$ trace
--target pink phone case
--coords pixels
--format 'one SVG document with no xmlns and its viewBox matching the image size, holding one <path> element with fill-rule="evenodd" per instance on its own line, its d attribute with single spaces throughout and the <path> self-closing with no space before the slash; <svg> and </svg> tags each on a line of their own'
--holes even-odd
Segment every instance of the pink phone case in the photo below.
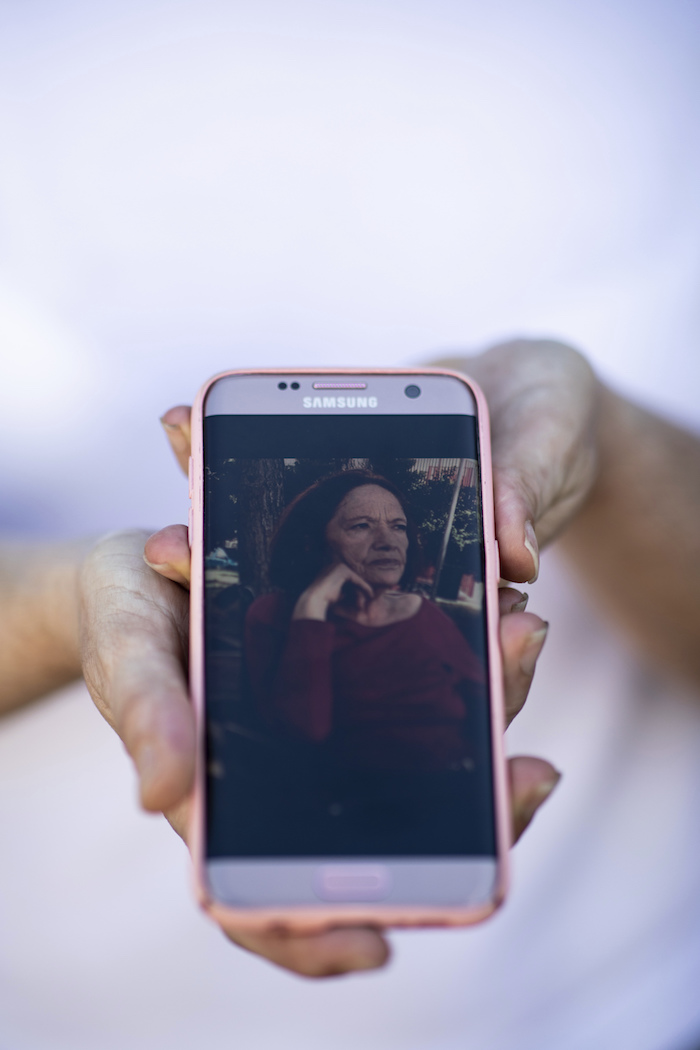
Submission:
<svg viewBox="0 0 700 1050">
<path fill-rule="evenodd" d="M 227 375 L 278 374 L 281 369 L 239 369 L 223 372 L 211 378 L 199 391 L 192 413 L 192 458 L 190 474 L 190 544 L 194 555 L 192 562 L 190 630 L 190 685 L 197 720 L 198 754 L 190 843 L 194 866 L 195 890 L 200 904 L 217 922 L 251 932 L 278 928 L 305 934 L 341 925 L 369 925 L 386 927 L 459 926 L 477 923 L 491 915 L 504 899 L 508 883 L 508 853 L 510 842 L 510 809 L 503 741 L 504 725 L 503 681 L 499 641 L 498 583 L 500 572 L 495 526 L 488 408 L 482 391 L 470 377 L 447 369 L 415 368 L 377 369 L 366 368 L 284 369 L 284 375 L 398 375 L 415 376 L 434 374 L 456 377 L 468 386 L 477 404 L 482 496 L 488 645 L 490 660 L 491 720 L 496 816 L 497 858 L 497 881 L 492 900 L 476 907 L 412 906 L 387 906 L 380 903 L 343 905 L 321 903 L 317 906 L 242 909 L 225 906 L 211 899 L 206 880 L 204 842 L 204 769 L 203 506 L 203 420 L 205 399 L 213 384 Z"/>
</svg>

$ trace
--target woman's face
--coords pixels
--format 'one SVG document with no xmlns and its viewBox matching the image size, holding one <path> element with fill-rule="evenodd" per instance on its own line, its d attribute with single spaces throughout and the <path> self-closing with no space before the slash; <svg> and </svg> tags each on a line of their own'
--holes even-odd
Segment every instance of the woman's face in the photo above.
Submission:
<svg viewBox="0 0 700 1050">
<path fill-rule="evenodd" d="M 341 502 L 326 529 L 326 538 L 333 554 L 356 572 L 373 587 L 390 588 L 398 584 L 405 570 L 408 541 L 406 517 L 398 500 L 390 492 L 378 485 L 366 484 L 351 490 Z"/>
</svg>

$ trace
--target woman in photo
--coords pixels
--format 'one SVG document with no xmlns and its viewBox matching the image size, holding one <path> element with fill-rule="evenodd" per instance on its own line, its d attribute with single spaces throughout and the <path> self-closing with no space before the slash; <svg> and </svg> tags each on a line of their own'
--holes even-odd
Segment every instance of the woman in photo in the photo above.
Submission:
<svg viewBox="0 0 700 1050">
<path fill-rule="evenodd" d="M 484 696 L 484 667 L 452 620 L 435 603 L 413 589 L 422 559 L 416 530 L 400 491 L 387 479 L 363 470 L 347 470 L 319 481 L 298 496 L 285 510 L 273 540 L 269 575 L 276 590 L 255 600 L 246 617 L 246 653 L 253 698 L 267 721 L 304 740 L 332 744 L 334 760 L 342 766 L 402 770 L 455 770 L 469 765 L 468 727 L 473 708 Z"/>
</svg>

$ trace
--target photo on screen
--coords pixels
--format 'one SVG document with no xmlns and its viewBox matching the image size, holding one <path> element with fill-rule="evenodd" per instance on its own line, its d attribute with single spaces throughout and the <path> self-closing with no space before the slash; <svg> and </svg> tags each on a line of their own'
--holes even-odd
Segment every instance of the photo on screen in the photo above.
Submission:
<svg viewBox="0 0 700 1050">
<path fill-rule="evenodd" d="M 474 459 L 270 459 L 223 458 L 208 465 L 206 482 L 209 511 L 204 564 L 210 820 L 216 826 L 224 795 L 236 830 L 222 829 L 221 852 L 230 853 L 232 844 L 245 855 L 330 855 L 492 852 L 492 829 L 480 816 L 470 829 L 449 822 L 457 804 L 483 813 L 476 796 L 490 791 L 490 774 L 484 616 L 484 586 L 478 466 Z"/>
</svg>

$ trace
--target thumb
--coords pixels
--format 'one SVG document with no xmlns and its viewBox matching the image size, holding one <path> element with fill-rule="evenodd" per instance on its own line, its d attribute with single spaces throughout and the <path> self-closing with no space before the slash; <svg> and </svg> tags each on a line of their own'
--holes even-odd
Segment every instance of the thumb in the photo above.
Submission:
<svg viewBox="0 0 700 1050">
<path fill-rule="evenodd" d="M 191 410 L 189 406 L 180 405 L 169 409 L 161 418 L 160 422 L 165 432 L 173 452 L 184 474 L 188 474 L 188 461 L 191 454 L 191 424 L 190 420 Z"/>
<path fill-rule="evenodd" d="M 542 759 L 528 756 L 519 756 L 509 759 L 508 766 L 510 779 L 513 820 L 513 843 L 517 841 L 530 823 L 537 811 L 555 789 L 561 778 L 561 774 L 548 762 Z"/>
<path fill-rule="evenodd" d="M 190 552 L 187 529 L 185 525 L 176 524 L 168 526 L 151 535 L 146 542 L 144 549 L 144 559 L 148 565 L 162 576 L 189 588 L 190 578 Z"/>
<path fill-rule="evenodd" d="M 195 741 L 194 718 L 188 695 L 180 656 L 153 637 L 122 639 L 121 657 L 112 677 L 110 692 L 110 707 L 115 728 L 134 762 L 138 774 L 141 802 L 146 810 L 162 811 L 182 801 L 191 789 L 194 775 Z"/>
<path fill-rule="evenodd" d="M 514 477 L 511 471 L 499 471 L 494 463 L 494 499 L 496 534 L 498 538 L 501 568 L 501 576 L 509 581 L 532 584 L 537 580 L 539 573 L 539 543 L 534 522 L 536 512 L 532 505 L 534 501 L 522 491 L 522 477 Z"/>
<path fill-rule="evenodd" d="M 187 630 L 187 598 L 182 589 L 158 577 L 143 564 L 143 532 L 137 530 L 111 534 L 98 542 L 86 558 L 81 571 L 80 588 L 81 651 L 85 681 L 97 707 L 121 737 L 138 770 L 142 804 L 149 810 L 160 810 L 179 803 L 192 788 L 195 751 L 195 727 L 184 671 Z"/>
<path fill-rule="evenodd" d="M 598 385 L 594 374 L 582 355 L 572 348 L 549 340 L 517 340 L 496 346 L 478 356 L 439 362 L 463 369 L 475 378 L 484 391 L 490 410 L 496 527 L 503 578 L 517 582 L 535 582 L 539 569 L 539 549 L 564 527 L 588 494 L 595 474 L 594 424 Z"/>
</svg>

